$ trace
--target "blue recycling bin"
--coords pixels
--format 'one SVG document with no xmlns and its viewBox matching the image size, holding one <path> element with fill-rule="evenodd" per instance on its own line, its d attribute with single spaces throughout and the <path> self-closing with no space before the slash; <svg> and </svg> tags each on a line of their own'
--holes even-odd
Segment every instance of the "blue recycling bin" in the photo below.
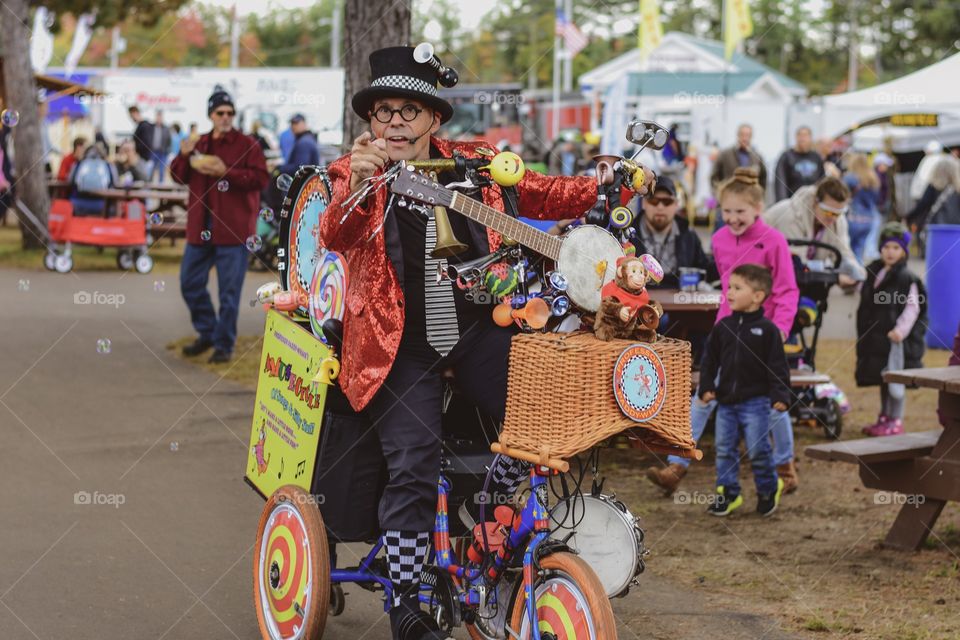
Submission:
<svg viewBox="0 0 960 640">
<path fill-rule="evenodd" d="M 957 285 L 957 275 L 960 271 L 960 225 L 933 224 L 927 226 L 926 265 L 926 286 L 928 298 L 928 327 L 926 335 L 926 343 L 929 348 L 942 349 L 950 349 L 960 321 L 960 289 Z"/>
</svg>

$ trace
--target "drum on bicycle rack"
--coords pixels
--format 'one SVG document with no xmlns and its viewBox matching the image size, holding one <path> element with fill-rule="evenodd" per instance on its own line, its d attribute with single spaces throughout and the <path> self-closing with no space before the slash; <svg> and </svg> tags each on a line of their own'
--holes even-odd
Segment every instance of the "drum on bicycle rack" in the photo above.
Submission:
<svg viewBox="0 0 960 640">
<path fill-rule="evenodd" d="M 639 518 L 633 516 L 623 503 L 613 496 L 589 494 L 570 498 L 557 504 L 551 511 L 551 525 L 554 530 L 552 537 L 557 540 L 564 541 L 579 552 L 579 556 L 593 568 L 603 585 L 609 598 L 626 596 L 632 584 L 638 584 L 637 578 L 645 569 L 644 559 L 647 554 L 644 544 L 644 532 L 640 525 Z"/>
</svg>

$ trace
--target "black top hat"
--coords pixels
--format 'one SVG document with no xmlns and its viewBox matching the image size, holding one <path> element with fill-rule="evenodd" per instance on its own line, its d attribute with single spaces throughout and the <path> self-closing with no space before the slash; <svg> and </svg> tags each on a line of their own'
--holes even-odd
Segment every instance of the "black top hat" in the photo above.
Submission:
<svg viewBox="0 0 960 640">
<path fill-rule="evenodd" d="M 419 63 L 414 60 L 414 47 L 401 46 L 381 49 L 373 52 L 369 57 L 372 77 L 371 86 L 358 91 L 353 97 L 352 104 L 354 110 L 363 120 L 370 121 L 370 112 L 375 101 L 381 98 L 410 98 L 421 102 L 441 114 L 441 122 L 447 122 L 453 115 L 453 108 L 447 101 L 438 96 L 437 88 L 438 76 L 435 68 L 426 63 Z"/>
</svg>

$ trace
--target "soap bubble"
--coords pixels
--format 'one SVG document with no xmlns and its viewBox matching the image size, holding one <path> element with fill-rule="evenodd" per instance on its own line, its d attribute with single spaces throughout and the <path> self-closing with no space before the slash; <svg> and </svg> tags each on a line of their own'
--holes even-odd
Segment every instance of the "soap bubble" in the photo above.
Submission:
<svg viewBox="0 0 960 640">
<path fill-rule="evenodd" d="M 174 452 L 178 451 L 179 447 L 179 443 L 176 441 L 174 441 L 169 444 L 170 451 Z"/>
<path fill-rule="evenodd" d="M 252 235 L 246 239 L 246 245 L 247 249 L 251 252 L 255 252 L 261 249 L 263 244 L 261 237 L 258 235 Z"/>
<path fill-rule="evenodd" d="M 107 338 L 101 338 L 97 340 L 96 349 L 97 353 L 104 354 L 109 354 L 111 351 L 111 341 Z"/>
<path fill-rule="evenodd" d="M 20 115 L 18 111 L 9 109 L 4 109 L 0 114 L 0 120 L 6 127 L 14 127 L 19 123 Z"/>
<path fill-rule="evenodd" d="M 200 235 L 201 239 L 201 240 L 206 241 L 205 242 L 210 240 L 212 235 L 210 231 L 208 230 L 203 230 Z"/>
<path fill-rule="evenodd" d="M 288 191 L 292 185 L 293 178 L 286 174 L 282 174 L 278 176 L 276 182 L 277 188 L 284 193 Z"/>
<path fill-rule="evenodd" d="M 157 292 L 161 292 L 165 291 L 165 281 L 161 280 L 160 280 L 154 282 L 154 291 Z"/>
<path fill-rule="evenodd" d="M 229 182 L 226 180 L 220 180 L 217 185 L 218 190 L 221 192 L 226 192 L 229 188 Z"/>
<path fill-rule="evenodd" d="M 274 220 L 274 212 L 272 208 L 267 206 L 262 208 L 259 213 L 260 218 L 266 222 L 270 222 Z"/>
<path fill-rule="evenodd" d="M 155 212 L 150 214 L 148 218 L 151 225 L 157 225 L 162 224 L 163 220 L 163 214 Z"/>
<path fill-rule="evenodd" d="M 30 281 L 27 279 L 20 279 L 18 283 L 18 290 L 24 292 L 29 291 L 30 285 Z"/>
</svg>

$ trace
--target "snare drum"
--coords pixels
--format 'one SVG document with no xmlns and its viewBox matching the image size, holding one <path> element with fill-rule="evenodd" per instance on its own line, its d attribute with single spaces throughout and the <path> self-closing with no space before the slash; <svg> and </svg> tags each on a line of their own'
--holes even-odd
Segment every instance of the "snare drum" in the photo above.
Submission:
<svg viewBox="0 0 960 640">
<path fill-rule="evenodd" d="M 623 503 L 611 496 L 601 495 L 582 495 L 557 504 L 551 511 L 551 528 L 556 529 L 550 537 L 561 541 L 573 533 L 567 542 L 596 573 L 610 598 L 626 595 L 631 584 L 638 584 L 636 579 L 645 567 L 644 531 L 640 526 L 639 519 L 634 517 Z"/>
</svg>

